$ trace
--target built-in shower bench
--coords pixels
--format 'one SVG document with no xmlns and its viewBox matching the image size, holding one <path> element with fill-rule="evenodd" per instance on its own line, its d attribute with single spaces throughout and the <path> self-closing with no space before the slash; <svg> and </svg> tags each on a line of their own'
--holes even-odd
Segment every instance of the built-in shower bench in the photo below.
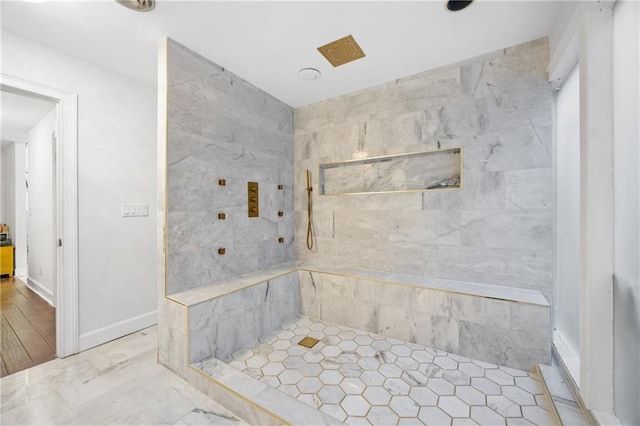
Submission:
<svg viewBox="0 0 640 426">
<path fill-rule="evenodd" d="M 531 371 L 540 363 L 549 364 L 551 355 L 550 304 L 540 291 L 478 283 L 449 280 L 403 274 L 389 273 L 353 268 L 330 266 L 303 262 L 298 265 L 300 284 L 300 312 L 308 316 L 470 357 L 488 362 Z"/>
</svg>

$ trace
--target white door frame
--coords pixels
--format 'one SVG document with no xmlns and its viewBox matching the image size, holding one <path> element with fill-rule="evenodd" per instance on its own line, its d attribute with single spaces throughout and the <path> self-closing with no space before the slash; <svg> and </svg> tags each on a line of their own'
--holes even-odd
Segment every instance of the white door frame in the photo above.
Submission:
<svg viewBox="0 0 640 426">
<path fill-rule="evenodd" d="M 4 91 L 50 99 L 57 103 L 56 158 L 56 178 L 55 235 L 56 243 L 60 240 L 62 244 L 58 246 L 55 258 L 56 276 L 54 281 L 56 286 L 55 296 L 56 304 L 56 356 L 65 357 L 78 352 L 79 329 L 78 324 L 78 210 L 77 174 L 78 103 L 76 94 L 52 88 L 6 75 L 0 73 L 0 88 Z"/>
</svg>

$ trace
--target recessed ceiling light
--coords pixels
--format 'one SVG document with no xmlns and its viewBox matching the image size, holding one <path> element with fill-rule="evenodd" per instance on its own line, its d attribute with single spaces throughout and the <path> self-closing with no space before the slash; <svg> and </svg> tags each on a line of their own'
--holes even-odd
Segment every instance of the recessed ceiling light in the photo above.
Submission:
<svg viewBox="0 0 640 426">
<path fill-rule="evenodd" d="M 321 75 L 320 71 L 314 68 L 303 68 L 298 72 L 299 77 L 305 80 L 314 80 L 319 79 Z"/>
<path fill-rule="evenodd" d="M 471 4 L 473 0 L 448 0 L 446 6 L 449 11 L 459 11 L 467 7 Z"/>
</svg>

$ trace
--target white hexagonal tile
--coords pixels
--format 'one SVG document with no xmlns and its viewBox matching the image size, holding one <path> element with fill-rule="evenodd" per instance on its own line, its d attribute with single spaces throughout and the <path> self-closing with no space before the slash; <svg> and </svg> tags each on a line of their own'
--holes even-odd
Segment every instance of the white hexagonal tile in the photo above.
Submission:
<svg viewBox="0 0 640 426">
<path fill-rule="evenodd" d="M 294 398 L 297 398 L 300 394 L 299 390 L 298 389 L 295 385 L 289 384 L 283 384 L 279 386 L 276 389 Z"/>
<path fill-rule="evenodd" d="M 386 351 L 377 351 L 374 357 L 376 357 L 382 363 L 394 364 L 397 359 L 397 356 L 389 351 L 384 350 Z"/>
<path fill-rule="evenodd" d="M 486 405 L 486 395 L 471 386 L 457 386 L 455 390 L 455 395 L 459 398 L 465 402 L 470 405 Z"/>
<path fill-rule="evenodd" d="M 356 334 L 352 331 L 340 331 L 342 332 L 338 333 L 338 337 L 339 337 L 344 341 L 354 340 L 356 336 Z"/>
<path fill-rule="evenodd" d="M 244 374 L 248 375 L 257 379 L 261 379 L 263 376 L 261 369 L 257 368 L 248 368 L 243 371 Z"/>
<path fill-rule="evenodd" d="M 360 395 L 347 395 L 340 404 L 348 416 L 366 416 L 368 412 L 371 407 L 369 403 Z"/>
<path fill-rule="evenodd" d="M 426 386 L 428 379 L 425 375 L 417 371 L 406 371 L 402 374 L 401 378 L 407 383 L 411 386 Z"/>
<path fill-rule="evenodd" d="M 487 369 L 498 369 L 498 366 L 495 364 L 493 364 L 486 362 L 481 361 L 473 359 L 471 361 L 475 364 L 481 367 L 486 370 Z"/>
<path fill-rule="evenodd" d="M 329 370 L 337 370 L 342 367 L 342 364 L 337 357 L 325 357 L 320 363 L 320 364 L 324 369 Z"/>
<path fill-rule="evenodd" d="M 326 327 L 324 323 L 320 322 L 315 322 L 310 325 L 309 324 L 309 329 L 313 331 L 321 331 L 325 329 Z"/>
<path fill-rule="evenodd" d="M 502 395 L 519 405 L 536 405 L 534 397 L 528 392 L 516 386 L 502 386 Z"/>
<path fill-rule="evenodd" d="M 471 406 L 471 418 L 479 424 L 483 426 L 494 426 L 505 425 L 505 419 L 500 415 L 486 406 Z"/>
<path fill-rule="evenodd" d="M 484 377 L 485 370 L 477 365 L 471 362 L 459 363 L 458 370 L 463 373 L 470 377 Z"/>
<path fill-rule="evenodd" d="M 343 341 L 337 346 L 344 351 L 355 351 L 358 346 L 355 342 L 356 341 L 347 340 L 349 341 Z"/>
<path fill-rule="evenodd" d="M 522 413 L 519 405 L 516 404 L 510 400 L 502 396 L 490 395 L 492 396 L 487 396 L 487 406 L 489 407 L 504 417 L 521 417 Z"/>
<path fill-rule="evenodd" d="M 396 365 L 406 371 L 410 371 L 417 370 L 419 366 L 419 363 L 412 358 L 408 357 L 398 357 L 396 361 Z"/>
<path fill-rule="evenodd" d="M 345 378 L 339 385 L 345 392 L 345 393 L 349 395 L 362 394 L 365 388 L 365 384 L 361 380 L 357 378 Z"/>
<path fill-rule="evenodd" d="M 532 423 L 526 419 L 522 418 L 507 418 L 506 420 L 507 426 L 537 426 Z"/>
<path fill-rule="evenodd" d="M 479 424 L 469 418 L 454 418 L 452 421 L 451 425 L 454 426 L 476 426 Z"/>
<path fill-rule="evenodd" d="M 291 356 L 282 361 L 282 362 L 285 367 L 285 368 L 294 369 L 298 369 L 302 367 L 305 363 L 304 359 L 302 357 L 296 356 Z"/>
<path fill-rule="evenodd" d="M 342 389 L 335 385 L 324 385 L 317 393 L 318 396 L 323 403 L 334 404 L 339 404 L 346 395 Z"/>
<path fill-rule="evenodd" d="M 320 407 L 320 411 L 333 417 L 342 422 L 347 418 L 347 415 L 341 407 L 340 405 L 332 404 L 324 404 Z"/>
<path fill-rule="evenodd" d="M 363 395 L 371 405 L 387 405 L 391 399 L 391 394 L 387 390 L 380 386 L 368 386 L 364 392 Z"/>
<path fill-rule="evenodd" d="M 356 348 L 355 352 L 362 357 L 374 357 L 377 352 L 373 347 L 369 346 L 360 346 Z"/>
<path fill-rule="evenodd" d="M 391 378 L 398 378 L 402 376 L 403 371 L 401 368 L 394 364 L 382 364 L 378 369 L 379 372 L 386 377 Z"/>
<path fill-rule="evenodd" d="M 246 361 L 246 364 L 248 368 L 253 368 L 255 369 L 260 368 L 268 363 L 269 361 L 265 356 L 259 355 L 257 355 L 250 358 Z"/>
<path fill-rule="evenodd" d="M 308 326 L 312 324 L 313 322 L 313 320 L 307 316 L 300 316 L 300 317 L 297 322 L 296 322 L 298 326 Z"/>
<path fill-rule="evenodd" d="M 398 416 L 403 417 L 416 417 L 418 413 L 420 406 L 411 398 L 407 396 L 393 396 L 389 404 L 389 406 Z"/>
<path fill-rule="evenodd" d="M 536 405 L 546 409 L 547 405 L 547 403 L 546 399 L 544 395 L 534 395 L 534 397 L 536 401 Z"/>
<path fill-rule="evenodd" d="M 500 395 L 501 391 L 500 386 L 494 382 L 486 378 L 482 377 L 483 378 L 471 378 L 471 384 L 472 386 L 486 395 Z"/>
<path fill-rule="evenodd" d="M 360 379 L 368 386 L 378 386 L 384 384 L 385 377 L 376 371 L 365 371 L 361 374 Z"/>
<path fill-rule="evenodd" d="M 291 356 L 301 356 L 307 353 L 308 349 L 302 346 L 295 344 L 297 345 L 292 346 L 285 351 Z"/>
<path fill-rule="evenodd" d="M 525 371 L 512 368 L 504 366 L 499 366 L 498 368 L 515 377 L 527 377 L 531 374 Z"/>
<path fill-rule="evenodd" d="M 418 418 L 423 422 L 428 425 L 433 425 L 437 426 L 450 425 L 452 420 L 450 416 L 438 408 L 436 407 L 422 407 L 419 411 Z"/>
<path fill-rule="evenodd" d="M 523 417 L 535 424 L 540 425 L 552 424 L 552 419 L 550 415 L 547 411 L 540 407 L 536 406 L 523 406 L 522 411 Z"/>
<path fill-rule="evenodd" d="M 338 327 L 332 326 L 327 326 L 323 331 L 325 335 L 330 336 L 334 336 L 338 335 L 341 331 Z"/>
<path fill-rule="evenodd" d="M 407 357 L 411 355 L 412 350 L 405 345 L 403 344 L 399 344 L 401 345 L 393 345 L 390 350 L 391 352 L 400 357 Z"/>
<path fill-rule="evenodd" d="M 283 364 L 280 362 L 270 362 L 268 363 L 262 367 L 262 373 L 266 376 L 276 376 L 280 374 L 285 368 Z"/>
<path fill-rule="evenodd" d="M 340 373 L 344 375 L 342 376 L 356 378 L 360 376 L 364 370 L 363 369 L 363 368 L 356 364 L 345 364 L 339 369 Z"/>
<path fill-rule="evenodd" d="M 371 423 L 365 418 L 367 417 L 362 417 L 348 416 L 346 420 L 345 421 L 346 424 L 350 425 L 354 425 L 358 426 L 363 425 L 371 425 Z"/>
<path fill-rule="evenodd" d="M 491 380 L 500 385 L 515 385 L 514 377 L 501 370 L 497 369 L 492 369 L 485 372 L 485 377 Z"/>
<path fill-rule="evenodd" d="M 541 384 L 536 380 L 530 377 L 516 377 L 515 380 L 516 386 L 517 386 L 525 390 L 534 395 L 539 395 L 543 394 Z"/>
<path fill-rule="evenodd" d="M 305 377 L 316 377 L 320 375 L 322 373 L 323 369 L 320 365 L 321 364 L 313 363 L 306 363 L 301 367 L 297 370 Z"/>
<path fill-rule="evenodd" d="M 424 423 L 416 418 L 401 418 L 398 423 L 398 426 L 424 426 Z"/>
<path fill-rule="evenodd" d="M 357 364 L 364 370 L 368 370 L 375 371 L 380 367 L 380 363 L 377 359 L 370 357 L 363 357 L 358 360 Z"/>
<path fill-rule="evenodd" d="M 267 356 L 270 361 L 279 362 L 283 361 L 285 359 L 289 356 L 286 351 L 278 350 L 279 351 L 274 351 L 268 354 L 268 356 Z"/>
<path fill-rule="evenodd" d="M 435 357 L 434 358 L 433 363 L 437 365 L 443 369 L 452 370 L 454 370 L 458 368 L 458 362 L 446 356 L 437 356 Z"/>
<path fill-rule="evenodd" d="M 299 371 L 295 370 L 286 370 L 284 371 L 278 375 L 278 377 L 281 383 L 285 384 L 289 384 L 293 385 L 299 382 L 302 378 L 302 376 Z"/>
<path fill-rule="evenodd" d="M 312 407 L 312 408 L 317 409 L 322 405 L 322 402 L 316 394 L 300 394 L 296 399 Z"/>
<path fill-rule="evenodd" d="M 245 370 L 247 367 L 246 363 L 244 361 L 238 360 L 234 360 L 230 362 L 229 361 L 228 365 L 233 368 L 238 370 L 241 371 Z"/>
<path fill-rule="evenodd" d="M 283 331 L 277 334 L 278 338 L 278 339 L 287 340 L 289 340 L 295 336 L 295 335 L 292 331 L 286 330 L 288 331 Z"/>
<path fill-rule="evenodd" d="M 321 352 L 313 350 L 314 351 L 309 351 L 304 354 L 303 358 L 306 362 L 317 363 L 324 359 L 324 355 Z"/>
<path fill-rule="evenodd" d="M 472 362 L 472 359 L 457 354 L 449 353 L 446 355 L 459 363 L 467 362 Z"/>
<path fill-rule="evenodd" d="M 428 380 L 427 386 L 433 391 L 439 395 L 453 395 L 455 387 L 447 381 L 441 378 L 432 378 Z"/>
<path fill-rule="evenodd" d="M 278 340 L 272 344 L 274 350 L 278 350 L 285 351 L 292 346 L 292 343 L 288 340 Z"/>
<path fill-rule="evenodd" d="M 336 335 L 324 335 L 326 336 L 322 339 L 321 339 L 323 343 L 327 346 L 337 346 L 342 340 Z"/>
<path fill-rule="evenodd" d="M 359 335 L 354 338 L 354 341 L 359 345 L 369 346 L 370 345 L 373 343 L 373 339 L 370 336 L 366 335 Z"/>
<path fill-rule="evenodd" d="M 383 387 L 389 391 L 393 395 L 408 395 L 411 388 L 405 381 L 399 378 L 390 378 L 385 380 Z"/>
<path fill-rule="evenodd" d="M 413 350 L 410 356 L 418 362 L 421 363 L 432 363 L 435 356 L 431 353 L 423 350 Z"/>
<path fill-rule="evenodd" d="M 399 417 L 388 407 L 384 406 L 375 406 L 370 409 L 367 418 L 371 424 L 376 426 L 380 425 L 381 426 L 395 425 L 399 421 Z"/>
<path fill-rule="evenodd" d="M 333 370 L 326 370 L 321 373 L 319 377 L 321 381 L 325 384 L 334 385 L 338 385 L 344 378 L 344 377 L 340 372 Z"/>
<path fill-rule="evenodd" d="M 322 354 L 327 357 L 336 357 L 342 353 L 342 351 L 339 347 L 335 346 L 325 346 L 321 351 Z"/>
<path fill-rule="evenodd" d="M 354 364 L 358 361 L 359 357 L 357 354 L 348 352 L 342 352 L 342 353 L 338 355 L 338 358 L 342 363 L 347 364 Z"/>
<path fill-rule="evenodd" d="M 409 397 L 416 401 L 419 405 L 424 406 L 436 406 L 438 399 L 438 395 L 429 389 L 425 387 L 412 387 L 409 393 Z"/>
<path fill-rule="evenodd" d="M 469 417 L 469 405 L 464 402 L 458 398 L 454 396 L 440 396 L 438 403 L 438 407 L 448 414 L 452 417 Z"/>
<path fill-rule="evenodd" d="M 392 346 L 388 341 L 384 340 L 375 340 L 371 345 L 372 347 L 378 351 L 388 351 L 391 347 Z"/>
<path fill-rule="evenodd" d="M 311 331 L 308 335 L 308 337 L 311 337 L 316 339 L 321 340 L 325 337 L 324 333 L 320 331 Z M 323 342 L 318 342 L 313 348 L 314 350 L 318 350 L 318 346 L 316 345 L 319 345 Z"/>
<path fill-rule="evenodd" d="M 443 378 L 451 383 L 455 385 L 470 385 L 470 377 L 463 373 L 457 370 L 445 370 L 443 374 Z"/>
<path fill-rule="evenodd" d="M 314 377 L 303 377 L 298 383 L 297 381 L 297 386 L 301 393 L 316 393 L 322 388 L 323 384 L 318 378 Z"/>
</svg>

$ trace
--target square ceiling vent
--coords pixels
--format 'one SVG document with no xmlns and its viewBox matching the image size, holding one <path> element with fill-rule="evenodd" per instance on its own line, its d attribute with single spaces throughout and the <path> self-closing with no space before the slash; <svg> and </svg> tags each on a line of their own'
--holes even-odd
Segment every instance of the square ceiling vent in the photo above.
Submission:
<svg viewBox="0 0 640 426">
<path fill-rule="evenodd" d="M 318 48 L 318 51 L 335 67 L 337 67 L 364 57 L 366 56 L 351 34 L 348 36 L 341 38 Z"/>
</svg>

